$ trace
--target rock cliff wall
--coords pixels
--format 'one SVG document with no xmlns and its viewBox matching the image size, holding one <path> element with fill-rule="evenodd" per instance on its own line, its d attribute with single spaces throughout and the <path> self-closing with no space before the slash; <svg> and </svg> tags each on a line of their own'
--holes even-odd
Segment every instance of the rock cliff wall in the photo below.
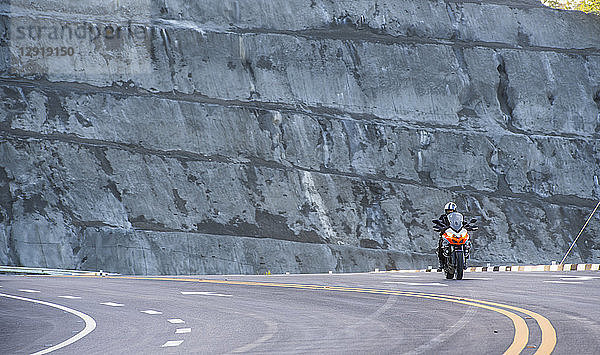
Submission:
<svg viewBox="0 0 600 355">
<path fill-rule="evenodd" d="M 442 0 L 334 1 L 322 0 L 204 1 L 32 2 L 16 0 L 1 5 L 0 74 L 0 264 L 105 270 L 124 273 L 154 274 L 360 271 L 434 265 L 436 240 L 430 222 L 450 199 L 467 215 L 479 218 L 481 229 L 474 236 L 474 259 L 482 263 L 537 263 L 560 260 L 600 196 L 600 17 L 549 9 L 534 1 L 474 1 Z M 596 215 L 569 258 L 574 262 L 600 262 L 600 218 Z"/>
</svg>

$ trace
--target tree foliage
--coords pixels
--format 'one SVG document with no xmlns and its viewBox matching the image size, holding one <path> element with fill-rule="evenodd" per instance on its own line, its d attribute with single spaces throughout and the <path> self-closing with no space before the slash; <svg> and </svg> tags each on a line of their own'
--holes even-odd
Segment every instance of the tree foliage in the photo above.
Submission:
<svg viewBox="0 0 600 355">
<path fill-rule="evenodd" d="M 594 13 L 600 16 L 600 0 L 541 0 L 544 5 L 555 8 L 569 10 L 576 10 L 583 11 L 587 13 Z"/>
</svg>

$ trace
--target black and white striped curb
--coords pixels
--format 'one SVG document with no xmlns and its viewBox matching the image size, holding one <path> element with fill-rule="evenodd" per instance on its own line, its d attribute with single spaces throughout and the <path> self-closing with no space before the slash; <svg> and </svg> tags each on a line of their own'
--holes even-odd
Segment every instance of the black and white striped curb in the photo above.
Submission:
<svg viewBox="0 0 600 355">
<path fill-rule="evenodd" d="M 600 264 L 556 264 L 554 265 L 519 265 L 497 266 L 487 266 L 469 267 L 465 270 L 468 272 L 514 272 L 557 271 L 600 271 Z M 426 269 L 404 270 L 397 270 L 381 271 L 375 268 L 375 272 L 437 272 L 437 269 L 428 268 Z"/>
</svg>

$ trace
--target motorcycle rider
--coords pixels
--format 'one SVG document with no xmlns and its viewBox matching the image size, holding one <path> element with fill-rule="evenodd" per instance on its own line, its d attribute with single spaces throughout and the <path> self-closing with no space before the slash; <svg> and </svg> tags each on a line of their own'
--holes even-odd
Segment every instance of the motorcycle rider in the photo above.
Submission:
<svg viewBox="0 0 600 355">
<path fill-rule="evenodd" d="M 450 225 L 448 218 L 448 214 L 455 212 L 457 207 L 454 202 L 448 202 L 444 207 L 444 214 L 440 215 L 438 220 L 445 226 L 449 227 Z M 437 271 L 440 272 L 442 271 L 444 263 L 444 258 L 442 250 L 442 235 L 444 234 L 444 230 L 442 230 L 439 235 L 437 252 L 438 256 L 439 265 Z"/>
</svg>

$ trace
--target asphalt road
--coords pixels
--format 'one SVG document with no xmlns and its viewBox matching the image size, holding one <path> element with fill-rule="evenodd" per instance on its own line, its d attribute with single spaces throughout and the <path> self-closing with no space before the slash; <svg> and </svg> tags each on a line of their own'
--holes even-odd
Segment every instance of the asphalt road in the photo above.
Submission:
<svg viewBox="0 0 600 355">
<path fill-rule="evenodd" d="M 153 278 L 121 277 L 63 277 L 0 275 L 0 354 L 26 354 L 59 347 L 54 354 L 221 353 L 342 353 L 479 354 L 520 353 L 591 354 L 600 354 L 600 272 L 564 272 L 510 273 L 485 273 L 466 273 L 464 281 L 448 280 L 438 273 L 384 273 L 305 275 L 166 277 Z"/>
</svg>

